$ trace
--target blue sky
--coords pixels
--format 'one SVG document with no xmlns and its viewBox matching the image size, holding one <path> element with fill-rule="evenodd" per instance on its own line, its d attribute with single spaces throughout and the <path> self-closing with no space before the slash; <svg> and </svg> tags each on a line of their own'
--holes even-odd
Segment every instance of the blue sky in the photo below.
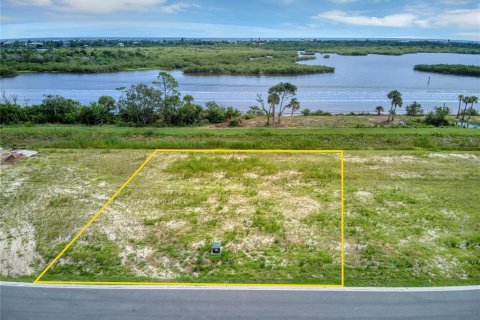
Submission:
<svg viewBox="0 0 480 320">
<path fill-rule="evenodd" d="M 72 37 L 115 37 L 119 36 L 134 37 L 221 37 L 226 38 L 249 37 L 275 38 L 286 37 L 333 38 L 422 38 L 468 40 L 480 40 L 480 6 L 478 1 L 462 0 L 399 1 L 391 0 L 327 0 L 323 1 L 307 0 L 231 0 L 217 1 L 198 0 L 188 1 L 166 0 L 1 0 L 1 38 Z"/>
</svg>

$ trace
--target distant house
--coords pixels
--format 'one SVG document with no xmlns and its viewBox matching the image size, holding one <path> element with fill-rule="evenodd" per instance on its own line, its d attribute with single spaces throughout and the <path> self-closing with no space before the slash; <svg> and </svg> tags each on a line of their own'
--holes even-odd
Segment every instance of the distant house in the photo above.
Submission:
<svg viewBox="0 0 480 320">
<path fill-rule="evenodd" d="M 27 46 L 35 47 L 39 47 L 43 46 L 43 42 L 27 42 Z"/>
<path fill-rule="evenodd" d="M 121 42 L 116 45 L 119 47 L 124 47 L 124 43 Z"/>
</svg>

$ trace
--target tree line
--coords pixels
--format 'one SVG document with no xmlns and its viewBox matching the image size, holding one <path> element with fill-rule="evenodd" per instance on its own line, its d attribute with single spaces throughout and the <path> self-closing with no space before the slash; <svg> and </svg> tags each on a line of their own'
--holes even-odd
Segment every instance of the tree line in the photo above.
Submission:
<svg viewBox="0 0 480 320">
<path fill-rule="evenodd" d="M 98 100 L 87 105 L 82 105 L 76 101 L 56 95 L 47 95 L 39 105 L 25 106 L 19 105 L 17 97 L 7 97 L 4 93 L 0 106 L 0 124 L 15 124 L 22 123 L 43 124 L 47 123 L 96 125 L 109 124 L 119 124 L 141 126 L 157 125 L 162 126 L 179 126 L 226 123 L 231 126 L 239 125 L 242 120 L 241 116 L 247 119 L 259 116 L 267 116 L 267 125 L 281 122 L 282 115 L 289 109 L 292 115 L 300 109 L 300 102 L 295 98 L 297 87 L 289 82 L 282 82 L 270 87 L 266 102 L 260 94 L 256 96 L 260 106 L 251 106 L 244 115 L 235 107 L 220 105 L 214 101 L 205 102 L 205 108 L 195 103 L 193 96 L 189 95 L 182 96 L 178 89 L 179 85 L 176 79 L 167 72 L 159 72 L 157 79 L 150 84 L 146 83 L 135 84 L 128 88 L 123 87 L 118 88 L 122 93 L 118 101 L 109 96 L 101 96 Z"/>
<path fill-rule="evenodd" d="M 213 101 L 205 102 L 205 108 L 195 103 L 193 95 L 180 95 L 178 82 L 173 76 L 165 72 L 159 72 L 157 78 L 151 83 L 141 83 L 126 87 L 116 88 L 122 92 L 118 101 L 109 96 L 101 96 L 98 100 L 87 105 L 82 105 L 74 100 L 55 95 L 47 95 L 39 105 L 20 106 L 15 96 L 6 97 L 4 93 L 0 104 L 0 124 L 15 124 L 22 123 L 43 124 L 47 123 L 96 125 L 109 124 L 116 124 L 138 126 L 182 126 L 225 123 L 231 126 L 239 125 L 245 119 L 261 116 L 266 118 L 266 125 L 280 124 L 282 116 L 289 110 L 291 117 L 301 109 L 300 101 L 296 97 L 297 87 L 289 82 L 281 82 L 269 88 L 265 99 L 262 94 L 258 94 L 256 100 L 259 105 L 250 106 L 248 111 L 243 115 L 237 108 L 223 106 Z M 468 121 L 472 115 L 477 115 L 478 111 L 473 106 L 479 99 L 475 96 L 469 96 L 459 95 L 459 104 L 456 118 L 462 121 Z M 450 108 L 444 107 L 437 107 L 426 115 L 424 122 L 437 126 L 448 125 L 446 118 L 450 113 Z M 391 102 L 387 122 L 393 122 L 397 112 L 397 108 L 401 108 L 403 104 L 402 94 L 397 90 L 392 90 L 386 95 Z M 423 115 L 424 111 L 420 103 L 415 101 L 406 107 L 406 116 L 418 116 Z M 305 116 L 332 116 L 331 112 L 313 111 L 305 108 L 300 111 Z M 382 105 L 375 108 L 378 115 L 385 111 Z"/>
<path fill-rule="evenodd" d="M 180 69 L 185 73 L 198 74 L 215 74 L 284 75 L 327 73 L 334 72 L 334 68 L 326 66 L 296 64 L 299 58 L 296 51 L 283 51 L 267 50 L 260 48 L 237 47 L 222 45 L 209 46 L 205 45 L 195 48 L 174 46 L 170 47 L 112 47 L 100 48 L 96 47 L 74 48 L 51 48 L 47 49 L 21 48 L 9 48 L 0 50 L 0 76 L 14 76 L 21 72 L 54 72 L 93 73 L 134 69 L 161 69 L 165 70 Z"/>
<path fill-rule="evenodd" d="M 123 92 L 118 101 L 109 96 L 102 96 L 98 100 L 87 105 L 82 105 L 74 100 L 55 95 L 47 95 L 39 105 L 23 106 L 19 105 L 16 97 L 8 97 L 4 95 L 0 104 L 0 124 L 32 123 L 37 124 L 53 123 L 58 124 L 83 124 L 87 125 L 118 124 L 141 126 L 153 125 L 164 126 L 195 125 L 213 123 L 222 123 L 227 122 L 233 125 L 238 124 L 241 113 L 238 109 L 220 105 L 213 101 L 207 102 L 204 107 L 195 103 L 191 95 L 182 96 L 178 90 L 178 83 L 172 75 L 160 71 L 156 80 L 150 84 L 144 83 L 135 84 L 128 88 L 117 88 Z"/>
<path fill-rule="evenodd" d="M 450 64 L 430 64 L 432 65 L 424 64 L 419 64 L 414 66 L 414 70 L 418 71 L 429 72 L 444 74 L 460 75 L 467 76 L 480 77 L 480 66 L 474 65 Z"/>
<path fill-rule="evenodd" d="M 459 103 L 458 110 L 456 116 L 457 120 L 461 117 L 461 122 L 470 120 L 472 115 L 478 115 L 478 111 L 473 107 L 478 101 L 478 97 L 474 96 L 470 96 L 458 95 Z M 447 125 L 449 124 L 446 118 L 450 113 L 450 109 L 445 106 L 440 107 L 435 107 L 432 112 L 427 113 L 425 120 L 426 124 L 431 124 L 437 126 Z M 391 105 L 388 114 L 387 122 L 393 122 L 396 114 L 397 107 L 401 108 L 403 104 L 402 94 L 397 90 L 392 90 L 386 95 L 391 102 Z M 415 101 L 406 107 L 406 116 L 420 116 L 424 114 L 424 110 L 419 102 Z M 377 106 L 375 109 L 379 116 L 384 110 L 384 106 Z M 462 108 L 462 103 L 464 104 L 463 109 Z M 468 115 L 467 119 L 464 118 Z"/>
</svg>

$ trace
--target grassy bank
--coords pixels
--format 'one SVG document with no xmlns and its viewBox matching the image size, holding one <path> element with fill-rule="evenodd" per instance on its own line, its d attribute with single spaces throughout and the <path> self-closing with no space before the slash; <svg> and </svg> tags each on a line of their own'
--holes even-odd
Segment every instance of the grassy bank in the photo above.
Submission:
<svg viewBox="0 0 480 320">
<path fill-rule="evenodd" d="M 335 158 L 320 156 L 316 158 L 292 155 L 233 158 L 204 156 L 198 157 L 159 154 L 87 232 L 50 275 L 50 279 L 117 280 L 153 280 L 200 281 L 325 283 L 338 278 L 338 200 L 338 169 Z M 478 189 L 480 152 L 384 151 L 348 151 L 345 160 L 345 232 L 346 284 L 350 286 L 416 286 L 480 284 L 480 205 L 474 190 Z M 42 269 L 145 158 L 151 150 L 89 150 L 41 149 L 38 157 L 22 160 L 13 165 L 0 167 L 3 182 L 0 240 L 10 259 L 0 261 L 4 273 L 2 279 L 28 281 Z M 218 237 L 224 241 L 225 256 L 216 260 L 208 255 L 209 242 Z"/>
<path fill-rule="evenodd" d="M 21 126 L 11 126 L 1 127 L 0 146 L 5 147 L 52 148 L 152 149 L 157 148 L 225 148 L 248 149 L 330 149 L 363 150 L 373 149 L 380 150 L 413 150 L 417 149 L 440 150 L 480 150 L 480 129 L 450 128 L 337 128 L 328 127 L 310 128 L 155 128 L 142 128 L 103 126 L 92 127 L 72 126 L 58 126 L 52 125 L 27 127 Z"/>
<path fill-rule="evenodd" d="M 459 75 L 466 76 L 480 77 L 480 66 L 472 65 L 450 64 L 436 64 L 430 65 L 424 64 L 414 65 L 414 70 L 426 72 L 445 74 Z"/>
</svg>

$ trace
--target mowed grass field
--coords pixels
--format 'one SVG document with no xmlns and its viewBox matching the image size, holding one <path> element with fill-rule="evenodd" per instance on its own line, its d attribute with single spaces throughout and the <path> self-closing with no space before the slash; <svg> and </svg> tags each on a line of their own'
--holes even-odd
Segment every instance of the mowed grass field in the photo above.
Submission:
<svg viewBox="0 0 480 320">
<path fill-rule="evenodd" d="M 68 252 L 45 276 L 44 280 L 139 281 L 297 283 L 340 283 L 340 241 L 339 162 L 335 155 L 274 155 L 216 155 L 158 154 L 154 158 Z M 480 284 L 480 203 L 477 198 L 480 182 L 480 153 L 475 151 L 347 151 L 345 158 L 345 282 L 347 286 L 414 286 Z M 152 150 L 112 150 L 40 149 L 40 156 L 0 167 L 2 179 L 0 244 L 2 279 L 32 281 L 39 273 L 142 162 Z M 209 251 L 212 240 L 223 240 L 224 254 L 219 258 L 210 257 Z"/>
</svg>

